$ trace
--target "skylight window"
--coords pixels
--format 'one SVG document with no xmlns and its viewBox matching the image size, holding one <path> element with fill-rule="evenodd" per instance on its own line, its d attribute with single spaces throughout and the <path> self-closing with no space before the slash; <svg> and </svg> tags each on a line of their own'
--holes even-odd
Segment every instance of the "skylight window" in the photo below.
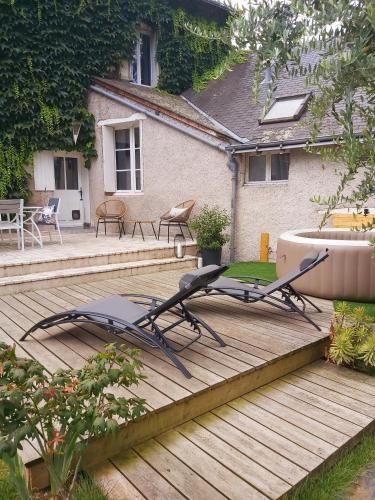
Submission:
<svg viewBox="0 0 375 500">
<path fill-rule="evenodd" d="M 265 116 L 259 123 L 267 123 L 297 120 L 299 119 L 305 109 L 308 100 L 311 94 L 306 94 L 304 95 L 294 96 L 278 98 L 275 99 Z"/>
</svg>

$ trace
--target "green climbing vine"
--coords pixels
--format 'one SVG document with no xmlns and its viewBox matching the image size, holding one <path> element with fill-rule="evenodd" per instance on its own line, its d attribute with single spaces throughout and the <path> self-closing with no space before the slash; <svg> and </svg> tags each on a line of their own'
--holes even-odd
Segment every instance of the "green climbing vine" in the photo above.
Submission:
<svg viewBox="0 0 375 500">
<path fill-rule="evenodd" d="M 94 118 L 87 109 L 87 93 L 92 77 L 116 77 L 122 60 L 131 58 L 134 50 L 137 26 L 142 22 L 158 31 L 157 57 L 160 67 L 159 89 L 171 93 L 180 93 L 189 87 L 208 70 L 217 66 L 227 55 L 230 49 L 228 42 L 217 39 L 203 39 L 185 27 L 191 25 L 213 32 L 217 31 L 217 25 L 188 15 L 181 9 L 175 10 L 167 0 L 0 0 L 0 193 L 0 197 L 28 197 L 28 179 L 34 153 L 40 150 L 75 150 L 81 152 L 85 159 L 87 168 L 96 154 Z M 80 135 L 75 146 L 72 136 L 72 124 L 75 120 L 81 123 Z"/>
</svg>

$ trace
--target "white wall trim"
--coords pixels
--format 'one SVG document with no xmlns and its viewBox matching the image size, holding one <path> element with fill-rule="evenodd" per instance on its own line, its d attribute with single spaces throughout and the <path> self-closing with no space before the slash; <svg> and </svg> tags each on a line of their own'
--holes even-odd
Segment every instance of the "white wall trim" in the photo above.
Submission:
<svg viewBox="0 0 375 500">
<path fill-rule="evenodd" d="M 143 113 L 135 113 L 130 116 L 126 118 L 109 119 L 103 120 L 99 120 L 98 122 L 98 126 L 109 126 L 115 128 L 122 128 L 123 125 L 129 124 L 129 126 L 133 123 L 147 118 L 145 114 Z"/>
</svg>

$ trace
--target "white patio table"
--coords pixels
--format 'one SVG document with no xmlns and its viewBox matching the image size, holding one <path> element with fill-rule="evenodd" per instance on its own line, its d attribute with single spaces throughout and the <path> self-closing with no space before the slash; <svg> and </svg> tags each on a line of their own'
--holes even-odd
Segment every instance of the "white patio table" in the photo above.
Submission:
<svg viewBox="0 0 375 500">
<path fill-rule="evenodd" d="M 28 233 L 32 238 L 32 245 L 34 245 L 34 241 L 36 241 L 42 249 L 43 245 L 42 236 L 38 226 L 35 220 L 36 216 L 40 214 L 43 207 L 29 206 L 24 206 L 24 232 Z M 28 223 L 31 227 L 31 231 L 26 229 L 25 227 Z"/>
</svg>

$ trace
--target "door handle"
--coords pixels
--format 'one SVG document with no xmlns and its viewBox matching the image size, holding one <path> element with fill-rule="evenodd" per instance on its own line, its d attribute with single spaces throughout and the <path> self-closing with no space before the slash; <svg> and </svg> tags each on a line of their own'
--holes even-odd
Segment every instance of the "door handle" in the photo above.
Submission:
<svg viewBox="0 0 375 500">
<path fill-rule="evenodd" d="M 83 195 L 82 186 L 79 191 L 80 195 L 80 201 L 83 201 Z"/>
</svg>

